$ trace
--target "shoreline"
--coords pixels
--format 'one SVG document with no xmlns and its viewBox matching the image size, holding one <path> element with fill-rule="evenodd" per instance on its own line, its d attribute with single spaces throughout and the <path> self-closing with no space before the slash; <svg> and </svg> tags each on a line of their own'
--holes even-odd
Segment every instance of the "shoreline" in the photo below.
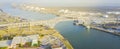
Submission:
<svg viewBox="0 0 120 49">
<path fill-rule="evenodd" d="M 89 28 L 94 29 L 106 32 L 107 33 L 114 34 L 112 35 L 120 36 L 120 32 L 118 32 L 114 30 L 110 30 L 102 28 L 96 26 L 92 26 L 81 24 L 83 23 L 78 23 L 74 22 L 73 24 L 75 25 L 82 26 L 86 27 L 87 29 L 91 29 Z"/>
<path fill-rule="evenodd" d="M 14 16 L 5 12 L 1 9 L 0 10 L 1 10 L 0 13 L 0 18 L 1 20 L 0 21 L 4 23 L 0 23 L 3 24 L 16 23 L 22 22 L 26 22 L 30 21 L 24 18 L 22 18 L 18 16 Z"/>
<path fill-rule="evenodd" d="M 120 36 L 120 33 L 118 33 L 114 31 L 110 30 L 112 31 L 110 31 L 102 28 L 91 26 L 92 29 L 94 29 L 106 32 L 107 33 L 114 34 L 112 35 Z"/>
<path fill-rule="evenodd" d="M 57 31 L 57 33 L 54 33 L 53 36 L 55 36 L 59 38 L 65 45 L 67 48 L 68 49 L 74 49 L 68 40 L 63 37 L 60 33 L 60 32 Z"/>
<path fill-rule="evenodd" d="M 87 28 L 87 27 L 88 26 L 85 26 L 81 24 L 81 25 L 78 26 L 84 26 L 85 27 L 88 29 L 92 28 L 90 29 L 93 29 L 105 32 L 111 34 L 118 36 L 120 36 L 120 33 L 118 32 L 113 31 L 115 30 L 109 30 L 102 28 L 93 26 L 89 26 L 89 28 Z"/>
</svg>

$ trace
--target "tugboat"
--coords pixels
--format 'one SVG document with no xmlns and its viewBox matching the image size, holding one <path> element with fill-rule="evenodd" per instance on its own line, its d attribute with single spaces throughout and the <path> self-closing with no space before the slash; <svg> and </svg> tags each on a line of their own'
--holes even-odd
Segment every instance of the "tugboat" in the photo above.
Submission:
<svg viewBox="0 0 120 49">
<path fill-rule="evenodd" d="M 87 29 L 90 29 L 90 26 L 86 26 Z"/>
<path fill-rule="evenodd" d="M 83 22 L 79 20 L 74 20 L 74 24 L 73 22 L 74 25 L 79 25 L 83 24 Z"/>
<path fill-rule="evenodd" d="M 78 20 L 74 20 L 74 24 L 73 22 L 74 25 L 78 25 L 79 20 L 78 22 Z"/>
</svg>

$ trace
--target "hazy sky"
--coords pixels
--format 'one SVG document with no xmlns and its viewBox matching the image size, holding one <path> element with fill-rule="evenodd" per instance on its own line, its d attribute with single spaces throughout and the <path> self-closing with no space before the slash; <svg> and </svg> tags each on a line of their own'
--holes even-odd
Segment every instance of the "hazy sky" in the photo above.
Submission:
<svg viewBox="0 0 120 49">
<path fill-rule="evenodd" d="M 10 2 L 17 3 L 15 2 L 20 3 L 18 2 L 27 3 L 35 3 L 40 5 L 49 6 L 120 6 L 120 0 L 0 0 L 0 3 L 12 3 Z"/>
</svg>

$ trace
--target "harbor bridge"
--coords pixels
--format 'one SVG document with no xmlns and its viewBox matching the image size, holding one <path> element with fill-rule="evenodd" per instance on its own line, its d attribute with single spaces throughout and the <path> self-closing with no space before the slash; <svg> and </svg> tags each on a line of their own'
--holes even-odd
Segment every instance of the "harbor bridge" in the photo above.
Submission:
<svg viewBox="0 0 120 49">
<path fill-rule="evenodd" d="M 89 18 L 87 17 L 73 18 L 60 17 L 56 17 L 56 18 L 48 20 L 44 20 L 34 21 L 28 22 L 14 23 L 4 24 L 0 25 L 0 27 L 12 27 L 10 28 L 14 27 L 18 27 L 31 26 L 39 25 L 43 25 L 47 26 L 51 28 L 54 28 L 57 23 L 64 21 L 68 21 L 75 20 L 79 20 L 85 23 L 83 24 L 86 25 L 87 25 L 91 23 Z"/>
<path fill-rule="evenodd" d="M 28 26 L 41 25 L 50 26 L 48 27 L 54 28 L 56 24 L 60 22 L 65 21 L 77 20 L 78 19 L 73 19 L 62 17 L 58 17 L 53 19 L 47 20 L 43 20 L 35 21 L 27 22 L 15 23 L 4 24 L 0 25 L 0 27 L 21 27 Z M 83 21 L 87 20 L 84 18 L 85 19 L 81 18 L 82 22 Z"/>
</svg>

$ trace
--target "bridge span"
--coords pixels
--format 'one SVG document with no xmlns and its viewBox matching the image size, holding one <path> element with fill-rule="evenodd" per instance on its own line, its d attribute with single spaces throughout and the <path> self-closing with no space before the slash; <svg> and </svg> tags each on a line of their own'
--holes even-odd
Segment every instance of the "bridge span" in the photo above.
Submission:
<svg viewBox="0 0 120 49">
<path fill-rule="evenodd" d="M 75 19 L 71 19 L 63 17 L 58 17 L 53 19 L 47 20 L 41 20 L 37 21 L 27 22 L 16 23 L 4 24 L 0 25 L 0 27 L 21 27 L 28 26 L 41 25 L 50 26 L 48 27 L 54 28 L 57 23 L 64 21 L 77 20 Z"/>
<path fill-rule="evenodd" d="M 63 21 L 79 20 L 85 23 L 82 25 L 89 26 L 91 24 L 91 19 L 89 17 L 79 17 L 79 18 L 67 18 L 67 17 L 57 17 L 53 19 L 50 19 L 50 20 L 39 20 L 39 21 L 31 21 L 32 22 L 10 23 L 10 24 L 2 24 L 2 25 L 0 25 L 0 27 L 9 27 L 12 28 L 12 27 L 25 27 L 26 26 L 44 25 L 50 27 L 50 28 L 54 28 L 56 24 Z M 111 22 L 111 21 L 103 20 L 103 21 L 105 21 L 105 22 Z M 102 20 L 102 19 L 101 19 Z M 113 22 L 114 22 L 114 21 Z"/>
</svg>

